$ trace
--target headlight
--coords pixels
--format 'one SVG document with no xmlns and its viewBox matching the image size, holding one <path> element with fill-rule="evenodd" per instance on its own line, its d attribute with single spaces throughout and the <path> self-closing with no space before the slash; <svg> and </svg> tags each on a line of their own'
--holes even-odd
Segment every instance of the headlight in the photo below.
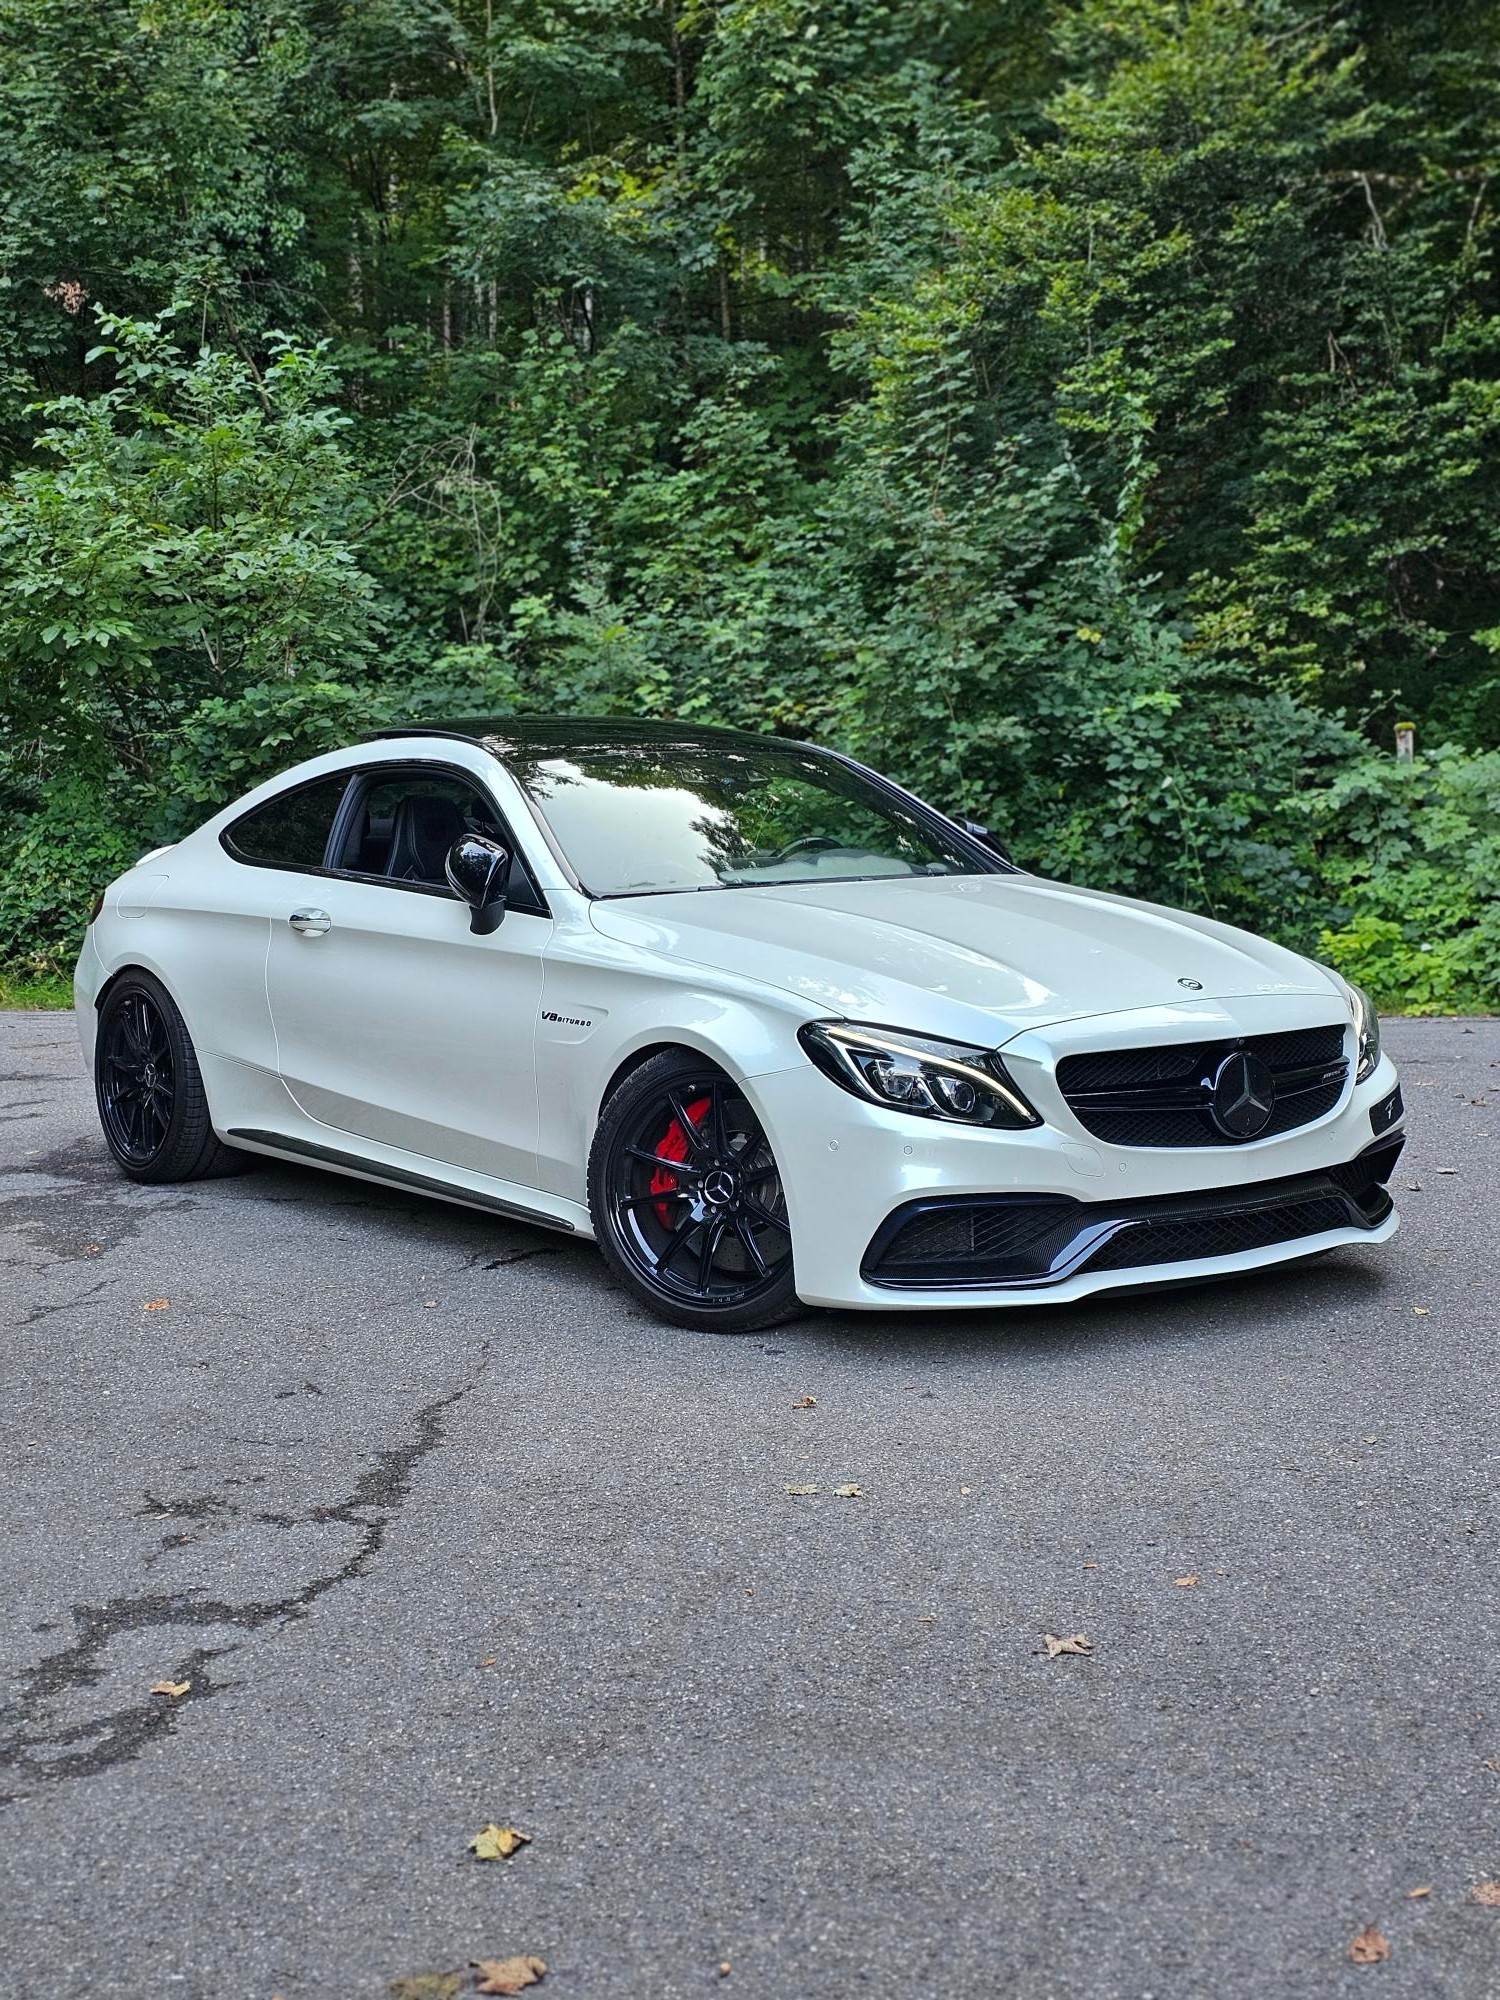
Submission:
<svg viewBox="0 0 1500 2000">
<path fill-rule="evenodd" d="M 1379 1061 L 1381 1048 L 1379 1015 L 1369 995 L 1355 983 L 1346 981 L 1351 998 L 1358 1043 L 1356 1082 L 1361 1082 L 1373 1073 Z"/>
<path fill-rule="evenodd" d="M 998 1056 L 982 1048 L 909 1034 L 895 1029 L 834 1021 L 809 1023 L 799 1030 L 799 1040 L 812 1061 L 832 1080 L 862 1099 L 920 1116 L 994 1128 L 1020 1129 L 1038 1126 L 1042 1121 L 1012 1083 Z"/>
</svg>

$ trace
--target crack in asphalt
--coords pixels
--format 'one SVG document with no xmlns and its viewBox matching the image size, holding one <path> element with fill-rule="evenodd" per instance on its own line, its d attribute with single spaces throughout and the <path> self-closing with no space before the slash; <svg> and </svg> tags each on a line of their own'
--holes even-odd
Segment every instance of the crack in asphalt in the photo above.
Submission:
<svg viewBox="0 0 1500 2000">
<path fill-rule="evenodd" d="M 448 1414 L 477 1386 L 489 1361 L 488 1342 L 471 1377 L 416 1411 L 412 1436 L 405 1443 L 379 1451 L 344 1500 L 278 1519 L 277 1525 L 335 1524 L 359 1530 L 359 1545 L 338 1569 L 314 1576 L 299 1589 L 278 1598 L 240 1601 L 201 1597 L 196 1590 L 127 1593 L 101 1605 L 73 1605 L 74 1639 L 21 1672 L 19 1697 L 0 1708 L 0 1768 L 23 1781 L 91 1778 L 138 1757 L 154 1740 L 175 1734 L 180 1714 L 195 1703 L 227 1691 L 237 1683 L 213 1680 L 210 1664 L 238 1646 L 198 1646 L 179 1655 L 165 1678 L 191 1681 L 191 1695 L 175 1700 L 152 1696 L 66 1724 L 49 1719 L 49 1711 L 72 1694 L 99 1684 L 105 1677 L 104 1653 L 117 1636 L 157 1628 L 235 1628 L 248 1632 L 301 1617 L 324 1594 L 363 1575 L 379 1553 L 410 1491 L 417 1465 L 444 1442 Z M 179 1504 L 154 1502 L 147 1494 L 150 1513 L 174 1515 Z M 27 1796 L 22 1791 L 0 1792 L 0 1808 Z"/>
<path fill-rule="evenodd" d="M 89 1288 L 77 1298 L 36 1307 L 14 1324 L 17 1331 L 27 1328 L 50 1316 L 78 1309 L 107 1288 L 111 1281 L 106 1278 Z"/>
</svg>

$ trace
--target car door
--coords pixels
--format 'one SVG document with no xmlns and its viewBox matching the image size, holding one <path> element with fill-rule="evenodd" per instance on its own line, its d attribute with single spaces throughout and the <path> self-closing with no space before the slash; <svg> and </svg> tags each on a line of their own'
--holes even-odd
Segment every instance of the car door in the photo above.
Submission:
<svg viewBox="0 0 1500 2000">
<path fill-rule="evenodd" d="M 273 925 L 266 977 L 282 1082 L 307 1116 L 334 1130 L 459 1168 L 527 1186 L 537 1182 L 537 1101 L 533 1047 L 551 918 L 497 807 L 471 775 L 439 764 L 386 765 L 361 770 L 345 801 L 323 875 L 304 879 Z M 468 907 L 448 887 L 443 867 L 448 849 L 465 829 L 497 837 L 514 856 L 506 918 L 489 936 L 471 932 Z"/>
</svg>

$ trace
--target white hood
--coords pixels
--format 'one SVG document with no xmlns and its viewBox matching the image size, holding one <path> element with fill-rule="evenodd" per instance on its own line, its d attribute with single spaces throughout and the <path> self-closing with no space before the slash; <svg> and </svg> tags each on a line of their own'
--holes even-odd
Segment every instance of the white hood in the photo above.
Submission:
<svg viewBox="0 0 1500 2000">
<path fill-rule="evenodd" d="M 1090 1016 L 1235 998 L 1315 998 L 1323 1012 L 1340 991 L 1332 974 L 1283 948 L 1214 921 L 1025 874 L 908 878 L 696 892 L 601 900 L 591 906 L 591 919 L 600 933 L 640 949 L 774 986 L 805 1001 L 809 1014 L 886 1023 L 992 1046 L 1026 1030 Z"/>
</svg>

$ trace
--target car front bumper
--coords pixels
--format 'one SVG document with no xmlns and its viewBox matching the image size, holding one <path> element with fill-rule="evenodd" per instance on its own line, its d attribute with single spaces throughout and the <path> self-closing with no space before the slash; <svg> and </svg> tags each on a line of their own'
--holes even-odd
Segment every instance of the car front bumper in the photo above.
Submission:
<svg viewBox="0 0 1500 2000">
<path fill-rule="evenodd" d="M 1171 1148 L 1108 1146 L 1090 1138 L 1018 1063 L 1011 1069 L 1048 1121 L 1035 1129 L 1002 1133 L 912 1117 L 855 1099 L 809 1065 L 748 1079 L 747 1087 L 780 1162 L 793 1233 L 798 1295 L 808 1304 L 887 1311 L 1034 1305 L 1074 1301 L 1103 1291 L 1180 1283 L 1271 1266 L 1348 1244 L 1385 1242 L 1396 1231 L 1397 1217 L 1383 1194 L 1360 1204 L 1327 1205 L 1369 1174 L 1349 1171 L 1361 1156 L 1378 1150 L 1384 1179 L 1404 1134 L 1395 1067 L 1383 1057 L 1368 1080 L 1348 1087 L 1335 1110 L 1303 1128 L 1249 1144 Z M 1076 1216 L 1077 1227 L 1060 1226 L 1042 1265 L 995 1280 L 971 1263 L 958 1283 L 882 1273 L 880 1252 L 912 1205 L 959 1209 L 967 1196 L 993 1209 L 996 1197 L 1021 1205 L 1030 1197 Z M 1151 1236 L 1140 1224 L 1197 1213 L 1238 1218 L 1226 1237 L 1237 1245 L 1218 1254 L 1184 1255 L 1181 1235 L 1159 1262 L 1128 1262 Z M 1283 1208 L 1277 1224 L 1306 1231 L 1264 1242 L 1266 1211 L 1301 1198 L 1307 1205 L 1295 1215 Z"/>
</svg>

